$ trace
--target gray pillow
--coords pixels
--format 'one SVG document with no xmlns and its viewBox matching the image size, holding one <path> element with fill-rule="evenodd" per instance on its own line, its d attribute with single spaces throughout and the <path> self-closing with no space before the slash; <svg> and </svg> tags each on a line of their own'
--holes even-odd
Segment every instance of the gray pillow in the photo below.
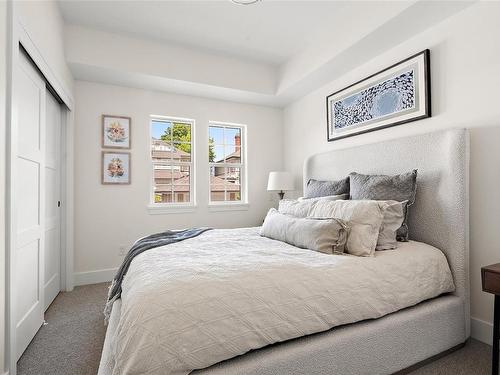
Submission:
<svg viewBox="0 0 500 375">
<path fill-rule="evenodd" d="M 349 177 L 345 177 L 347 178 L 337 181 L 321 181 L 313 179 L 310 179 L 307 184 L 304 195 L 304 198 L 311 198 L 329 196 L 344 194 L 349 194 Z"/>
<path fill-rule="evenodd" d="M 372 200 L 393 200 L 401 202 L 408 201 L 404 208 L 404 220 L 402 225 L 397 231 L 397 241 L 409 241 L 408 217 L 409 206 L 415 202 L 416 189 L 417 169 L 410 172 L 392 176 L 384 175 L 369 175 L 359 174 L 354 172 L 350 174 L 350 197 L 354 200 L 361 200 L 365 199 Z"/>
<path fill-rule="evenodd" d="M 319 219 L 299 218 L 279 213 L 276 209 L 271 208 L 266 217 L 260 231 L 260 235 L 287 243 L 297 247 L 309 249 L 328 254 L 343 253 L 345 245 L 347 240 L 349 227 L 345 222 L 339 219 Z"/>
</svg>

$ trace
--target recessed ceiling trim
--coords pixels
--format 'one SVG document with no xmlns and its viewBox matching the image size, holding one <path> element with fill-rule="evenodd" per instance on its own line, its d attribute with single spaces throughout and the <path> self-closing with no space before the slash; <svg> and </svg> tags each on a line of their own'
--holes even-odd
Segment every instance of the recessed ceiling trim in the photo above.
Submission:
<svg viewBox="0 0 500 375">
<path fill-rule="evenodd" d="M 261 1 L 262 0 L 231 0 L 232 3 L 239 5 L 250 5 L 255 4 Z"/>
<path fill-rule="evenodd" d="M 330 85 L 342 76 L 430 28 L 475 3 L 471 2 L 452 2 L 437 6 L 418 1 L 406 7 L 378 24 L 373 25 L 369 33 L 357 35 L 338 50 L 332 50 L 329 39 L 319 41 L 311 51 L 317 51 L 323 45 L 330 51 L 308 63 L 298 55 L 286 64 L 299 62 L 287 70 L 277 70 L 265 64 L 249 63 L 241 60 L 141 38 L 76 26 L 65 26 L 66 58 L 76 79 L 217 99 L 253 104 L 283 107 L 325 85 Z M 306 50 L 303 55 L 309 58 L 315 55 Z M 148 64 L 144 64 L 143 56 L 149 56 Z M 221 2 L 231 8 L 228 0 Z M 171 54 L 180 58 L 170 59 Z M 116 57 L 127 56 L 125 60 Z"/>
</svg>

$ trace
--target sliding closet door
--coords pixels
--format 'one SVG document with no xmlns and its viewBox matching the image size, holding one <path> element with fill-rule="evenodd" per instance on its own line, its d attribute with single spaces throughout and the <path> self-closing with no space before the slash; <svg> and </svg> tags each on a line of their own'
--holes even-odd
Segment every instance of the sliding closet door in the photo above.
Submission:
<svg viewBox="0 0 500 375">
<path fill-rule="evenodd" d="M 61 129 L 62 117 L 61 106 L 48 90 L 46 93 L 46 121 L 45 125 L 46 131 L 45 140 L 45 242 L 44 251 L 45 255 L 44 278 L 44 309 L 45 311 L 60 291 L 61 274 L 60 272 L 61 246 L 60 233 L 61 235 L 60 206 L 60 181 L 61 169 L 60 165 L 61 155 Z"/>
<path fill-rule="evenodd" d="M 19 358 L 43 323 L 44 301 L 43 291 L 44 227 L 44 180 L 45 168 L 44 164 L 45 154 L 45 117 L 46 95 L 45 82 L 24 55 L 20 53 L 20 65 L 16 75 L 16 89 L 15 96 L 18 120 L 15 139 L 15 196 L 14 207 L 16 227 L 15 253 L 14 258 L 15 295 L 13 299 L 15 310 L 17 358 Z"/>
</svg>

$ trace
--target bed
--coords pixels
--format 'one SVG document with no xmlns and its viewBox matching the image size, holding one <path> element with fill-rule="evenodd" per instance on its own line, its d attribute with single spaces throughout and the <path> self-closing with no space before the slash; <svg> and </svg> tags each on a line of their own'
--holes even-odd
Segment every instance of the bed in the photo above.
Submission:
<svg viewBox="0 0 500 375">
<path fill-rule="evenodd" d="M 165 373 L 167 367 L 176 373 L 214 374 L 388 374 L 404 370 L 426 359 L 463 344 L 469 335 L 468 231 L 468 136 L 464 129 L 454 129 L 314 155 L 305 162 L 304 179 L 339 179 L 354 171 L 369 173 L 395 174 L 419 168 L 417 199 L 410 216 L 411 242 L 402 244 L 397 250 L 379 252 L 373 259 L 319 254 L 260 237 L 257 228 L 209 231 L 198 237 L 142 254 L 135 259 L 124 281 L 122 299 L 115 302 L 107 330 L 99 374 Z M 196 323 L 197 340 L 188 334 L 192 326 L 190 319 L 195 315 L 199 319 Z M 352 283 L 352 269 L 360 270 L 355 280 L 357 288 L 348 288 Z M 184 313 L 171 317 L 176 307 Z M 298 302 L 308 298 L 307 308 Z M 225 286 L 230 278 L 234 281 L 230 287 Z M 244 296 L 259 297 L 258 302 Z"/>
</svg>

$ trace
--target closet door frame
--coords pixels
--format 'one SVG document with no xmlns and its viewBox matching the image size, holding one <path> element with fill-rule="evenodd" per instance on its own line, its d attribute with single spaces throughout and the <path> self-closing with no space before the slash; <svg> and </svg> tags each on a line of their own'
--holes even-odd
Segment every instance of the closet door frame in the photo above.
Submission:
<svg viewBox="0 0 500 375">
<path fill-rule="evenodd" d="M 43 283 L 44 295 L 43 308 L 45 312 L 61 290 L 61 286 L 63 281 L 61 271 L 63 267 L 62 261 L 61 226 L 61 193 L 62 181 L 61 177 L 62 139 L 62 114 L 62 104 L 50 91 L 46 89 L 45 127 L 46 131 L 45 136 L 45 193 L 43 198 L 45 199 L 44 248 L 44 278 Z M 55 137 L 55 142 L 51 143 L 50 140 L 54 140 L 51 135 Z M 46 263 L 54 263 L 51 267 Z M 57 267 L 53 268 L 56 263 L 58 263 Z"/>
<path fill-rule="evenodd" d="M 64 104 L 62 124 L 61 177 L 61 291 L 71 291 L 74 286 L 73 263 L 73 185 L 73 161 L 74 117 L 73 113 L 74 103 L 70 88 L 65 86 L 55 75 L 44 57 L 44 52 L 36 45 L 26 29 L 19 20 L 16 2 L 7 1 L 7 9 L 8 47 L 7 51 L 6 134 L 6 200 L 5 279 L 5 329 L 6 341 L 4 357 L 6 369 L 10 375 L 16 375 L 17 371 L 16 348 L 16 323 L 13 299 L 16 295 L 15 276 L 14 272 L 16 264 L 15 254 L 16 244 L 16 186 L 15 163 L 17 156 L 17 127 L 18 121 L 16 100 L 14 93 L 16 89 L 18 72 L 20 68 L 20 49 L 23 49 L 54 91 Z"/>
</svg>

